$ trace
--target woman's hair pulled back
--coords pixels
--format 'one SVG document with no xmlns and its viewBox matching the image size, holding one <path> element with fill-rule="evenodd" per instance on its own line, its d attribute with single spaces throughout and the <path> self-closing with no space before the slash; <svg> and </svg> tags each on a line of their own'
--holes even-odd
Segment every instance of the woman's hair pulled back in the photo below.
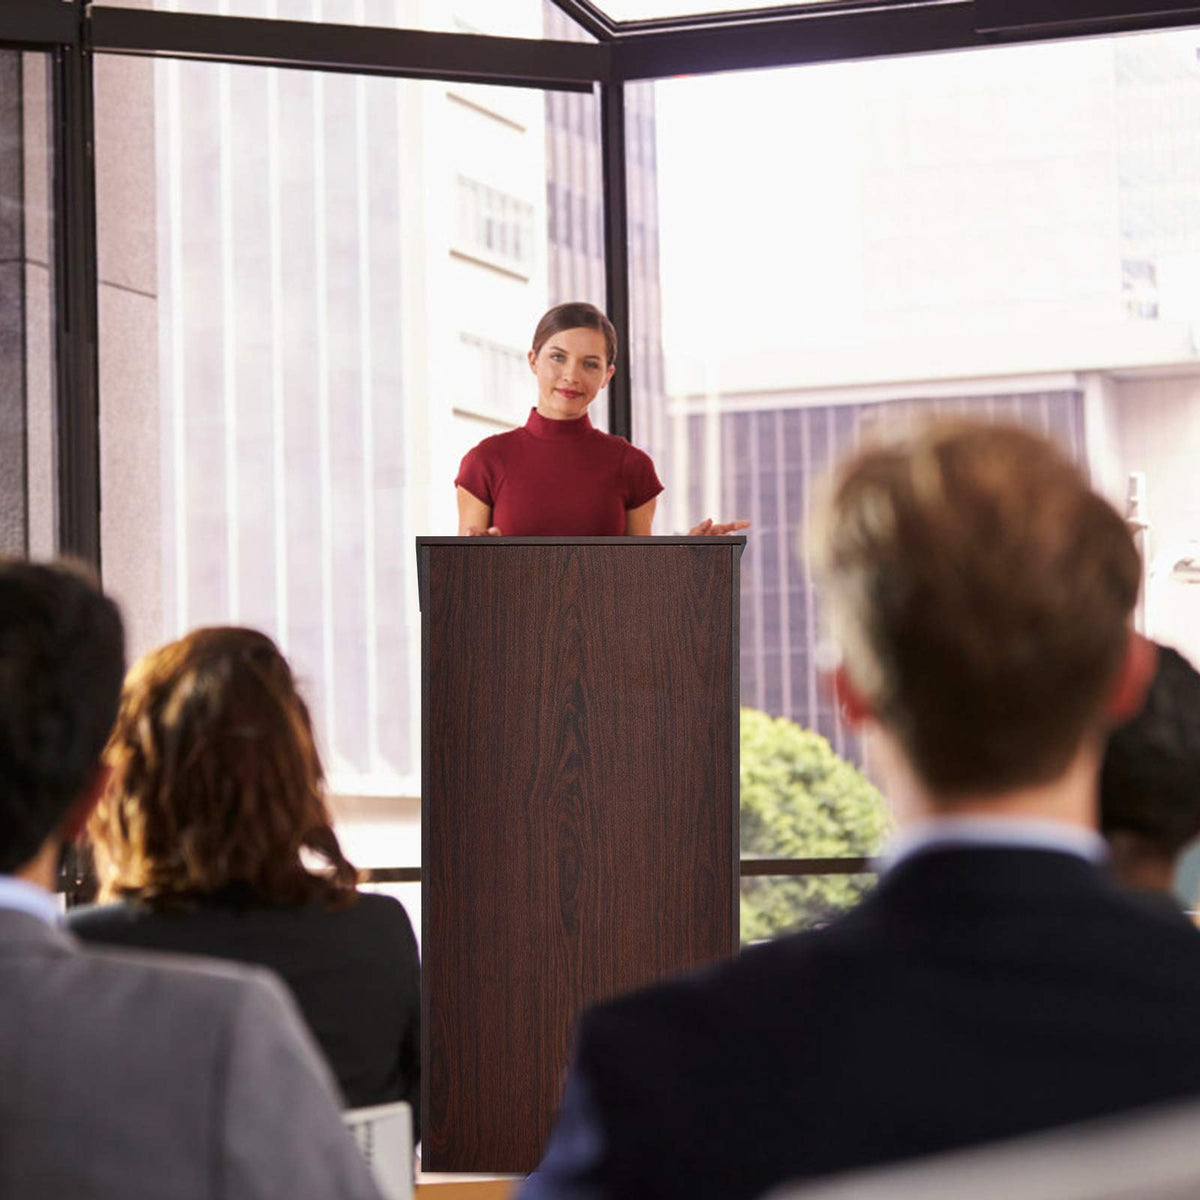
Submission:
<svg viewBox="0 0 1200 1200">
<path fill-rule="evenodd" d="M 615 329 L 608 317 L 594 305 L 584 302 L 568 302 L 553 307 L 546 312 L 538 323 L 533 336 L 532 349 L 535 356 L 539 354 L 543 346 L 554 334 L 577 328 L 583 328 L 595 330 L 603 334 L 605 341 L 607 366 L 615 363 L 617 352 L 617 341 Z"/>
</svg>

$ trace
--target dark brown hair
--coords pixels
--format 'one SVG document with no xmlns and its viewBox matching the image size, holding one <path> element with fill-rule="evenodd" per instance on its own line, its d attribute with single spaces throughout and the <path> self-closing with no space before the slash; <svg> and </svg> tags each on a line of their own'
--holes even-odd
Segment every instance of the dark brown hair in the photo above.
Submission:
<svg viewBox="0 0 1200 1200">
<path fill-rule="evenodd" d="M 1098 729 L 1103 705 L 1127 644 L 1128 620 L 1140 586 L 1140 564 L 1131 536 L 1116 511 L 1090 489 L 1082 475 L 1051 443 L 1017 427 L 956 423 L 934 425 L 905 442 L 865 450 L 843 466 L 835 480 L 820 540 L 819 567 L 830 594 L 834 625 L 849 676 L 900 744 L 923 782 L 939 797 L 995 792 L 1052 781 L 1064 771 L 1086 735 Z"/>
<path fill-rule="evenodd" d="M 1200 832 L 1200 674 L 1183 655 L 1168 646 L 1159 646 L 1157 671 L 1140 713 L 1113 733 L 1107 745 L 1100 781 L 1100 828 L 1108 837 L 1122 832 L 1135 838 L 1142 848 L 1171 860 Z"/>
<path fill-rule="evenodd" d="M 115 727 L 104 756 L 112 777 L 91 824 L 104 899 L 132 895 L 154 905 L 224 893 L 267 905 L 293 905 L 316 899 L 335 907 L 353 900 L 358 875 L 339 847 L 323 797 L 323 774 L 306 705 L 298 692 L 289 666 L 269 636 L 245 627 L 202 628 L 143 657 L 127 676 Z M 303 860 L 304 853 L 322 860 L 314 869 Z"/>
<path fill-rule="evenodd" d="M 35 857 L 94 779 L 115 716 L 124 668 L 124 634 L 116 605 L 102 594 L 90 570 L 74 563 L 41 564 L 22 561 L 0 561 L 0 873 L 14 873 Z"/>
<path fill-rule="evenodd" d="M 590 303 L 580 302 L 568 302 L 549 309 L 538 323 L 533 336 L 532 348 L 535 358 L 550 337 L 557 333 L 576 328 L 592 329 L 602 333 L 605 340 L 607 365 L 613 365 L 617 354 L 617 342 L 615 330 L 611 322 L 603 312 Z"/>
</svg>

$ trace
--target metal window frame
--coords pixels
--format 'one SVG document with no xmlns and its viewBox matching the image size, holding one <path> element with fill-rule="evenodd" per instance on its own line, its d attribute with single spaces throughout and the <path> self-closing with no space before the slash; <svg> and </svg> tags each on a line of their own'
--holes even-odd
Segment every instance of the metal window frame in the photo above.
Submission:
<svg viewBox="0 0 1200 1200">
<path fill-rule="evenodd" d="M 603 237 L 605 264 L 606 303 L 621 349 L 617 356 L 612 377 L 608 385 L 608 423 L 612 433 L 632 441 L 632 382 L 630 356 L 631 338 L 628 196 L 626 161 L 626 125 L 624 85 L 614 82 L 600 84 L 603 208 Z"/>
<path fill-rule="evenodd" d="M 58 551 L 86 561 L 99 572 L 101 566 L 98 282 L 96 235 L 92 57 L 79 41 L 55 49 L 52 63 L 53 133 L 55 380 Z"/>
<path fill-rule="evenodd" d="M 61 46 L 78 44 L 80 38 L 79 12 L 74 3 L 48 3 L 44 0 L 5 0 L 0 7 L 0 49 L 53 50 Z"/>
<path fill-rule="evenodd" d="M 872 858 L 864 856 L 793 858 L 743 858 L 739 860 L 739 879 L 758 878 L 793 878 L 843 876 L 852 876 L 877 873 L 879 867 Z M 422 869 L 419 865 L 364 868 L 360 873 L 365 883 L 421 883 Z"/>
<path fill-rule="evenodd" d="M 483 83 L 554 90 L 591 91 L 596 81 L 611 77 L 611 47 L 598 44 L 282 20 L 101 7 L 90 8 L 89 48 L 96 52 L 197 59 L 225 63 Z"/>
</svg>

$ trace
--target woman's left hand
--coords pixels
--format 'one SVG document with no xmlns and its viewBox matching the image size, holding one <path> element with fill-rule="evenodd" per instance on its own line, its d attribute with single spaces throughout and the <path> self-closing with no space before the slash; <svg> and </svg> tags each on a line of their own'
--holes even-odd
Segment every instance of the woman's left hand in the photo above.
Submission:
<svg viewBox="0 0 1200 1200">
<path fill-rule="evenodd" d="M 749 527 L 751 522 L 747 520 L 736 520 L 724 523 L 714 523 L 711 518 L 707 518 L 691 529 L 688 536 L 723 536 Z"/>
</svg>

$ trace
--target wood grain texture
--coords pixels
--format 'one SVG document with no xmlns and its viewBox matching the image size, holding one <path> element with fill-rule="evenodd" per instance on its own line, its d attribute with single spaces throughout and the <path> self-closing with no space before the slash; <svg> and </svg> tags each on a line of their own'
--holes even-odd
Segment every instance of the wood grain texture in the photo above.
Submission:
<svg viewBox="0 0 1200 1200">
<path fill-rule="evenodd" d="M 424 1168 L 433 1171 L 525 1172 L 537 1165 L 558 1099 L 573 1025 L 583 1006 L 732 951 L 737 938 L 736 545 L 613 545 L 458 545 L 425 547 L 423 809 Z"/>
</svg>

